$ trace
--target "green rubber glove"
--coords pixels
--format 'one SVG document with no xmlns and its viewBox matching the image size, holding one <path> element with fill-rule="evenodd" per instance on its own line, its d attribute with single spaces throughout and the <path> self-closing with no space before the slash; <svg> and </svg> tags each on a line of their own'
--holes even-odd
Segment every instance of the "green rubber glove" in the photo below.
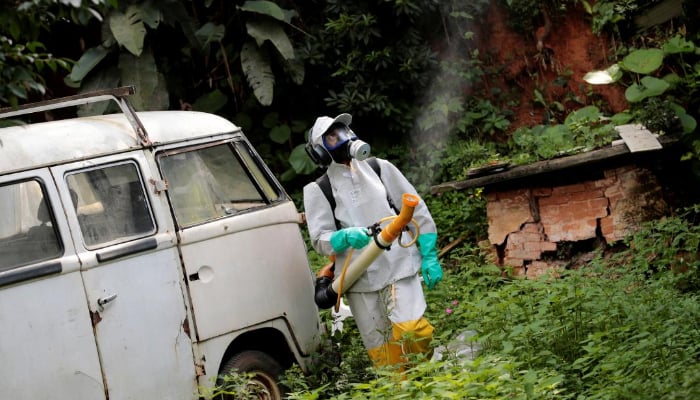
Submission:
<svg viewBox="0 0 700 400">
<path fill-rule="evenodd" d="M 350 247 L 357 249 L 364 247 L 370 242 L 371 238 L 368 232 L 367 228 L 355 227 L 348 227 L 335 232 L 331 236 L 330 243 L 336 253 L 339 253 L 343 252 Z"/>
<path fill-rule="evenodd" d="M 436 243 L 437 243 L 437 233 L 425 233 L 419 235 L 418 239 L 419 249 L 422 256 L 422 261 L 421 270 L 424 281 L 428 287 L 428 288 L 432 290 L 438 282 L 442 280 L 443 272 L 438 260 Z"/>
</svg>

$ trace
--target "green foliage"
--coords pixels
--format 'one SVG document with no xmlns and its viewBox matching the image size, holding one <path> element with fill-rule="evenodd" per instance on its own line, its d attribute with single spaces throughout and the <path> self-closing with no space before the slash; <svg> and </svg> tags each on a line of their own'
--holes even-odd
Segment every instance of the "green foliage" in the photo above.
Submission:
<svg viewBox="0 0 700 400">
<path fill-rule="evenodd" d="M 466 191 L 454 191 L 443 193 L 438 196 L 431 196 L 424 199 L 430 210 L 433 217 L 440 222 L 439 229 L 439 238 L 441 247 L 446 245 L 457 239 L 464 239 L 465 242 L 470 243 L 478 241 L 486 230 L 487 226 L 485 215 L 486 202 L 480 190 Z"/>
<path fill-rule="evenodd" d="M 500 156 L 494 142 L 482 142 L 474 140 L 454 140 L 446 147 L 442 167 L 446 180 L 463 180 L 468 178 L 468 173 L 471 168 L 490 164 L 499 161 Z"/>
<path fill-rule="evenodd" d="M 154 54 L 160 50 L 158 44 L 162 40 L 178 40 L 180 46 L 184 46 L 182 53 L 190 57 L 214 57 L 222 62 L 214 67 L 222 69 L 222 73 L 212 75 L 218 78 L 209 81 L 208 91 L 202 90 L 202 96 L 208 96 L 213 91 L 228 89 L 227 97 L 240 91 L 236 85 L 241 79 L 235 75 L 241 74 L 247 81 L 260 105 L 271 105 L 273 98 L 273 90 L 275 82 L 274 61 L 277 55 L 294 81 L 299 85 L 303 79 L 303 65 L 297 61 L 291 41 L 283 29 L 296 15 L 294 11 L 285 10 L 270 1 L 248 1 L 232 10 L 243 23 L 234 27 L 208 20 L 200 25 L 182 2 L 177 0 L 137 1 L 113 7 L 102 7 L 103 18 L 100 43 L 87 50 L 78 61 L 66 83 L 87 90 L 103 86 L 105 82 L 118 85 L 132 84 L 138 87 L 135 109 L 164 109 L 170 106 L 168 95 L 172 87 L 179 89 L 182 83 L 169 85 L 162 71 L 170 67 L 166 61 L 155 58 Z M 231 64 L 228 59 L 240 59 L 240 70 Z M 110 68 L 110 64 L 116 57 L 119 69 Z M 226 40 L 237 44 L 232 48 L 226 47 Z M 159 96 L 145 96 L 154 91 L 159 92 Z M 210 1 L 204 7 L 213 6 Z"/>
<path fill-rule="evenodd" d="M 540 125 L 532 127 L 521 127 L 513 133 L 511 145 L 511 160 L 518 164 L 526 163 L 587 150 L 598 148 L 610 143 L 617 135 L 613 125 L 604 120 L 603 115 L 596 106 L 587 106 L 571 113 L 567 116 L 563 124 L 551 125 Z"/>
<path fill-rule="evenodd" d="M 541 16 L 542 6 L 539 1 L 521 0 L 504 0 L 504 2 L 508 7 L 510 14 L 509 23 L 512 28 L 521 33 L 530 34 L 535 31 L 534 21 Z"/>
<path fill-rule="evenodd" d="M 574 5 L 580 2 L 579 0 L 547 0 L 543 1 L 523 0 L 500 0 L 505 4 L 509 11 L 509 18 L 508 23 L 514 30 L 523 34 L 530 35 L 534 33 L 537 27 L 541 25 L 544 18 L 558 17 L 566 11 L 568 5 Z M 548 16 L 544 17 L 542 12 L 546 10 Z"/>
<path fill-rule="evenodd" d="M 322 99 L 325 107 L 352 113 L 356 117 L 372 116 L 377 120 L 392 121 L 384 125 L 393 133 L 407 131 L 413 119 L 414 107 L 412 101 L 427 86 L 430 76 L 428 72 L 436 63 L 436 55 L 430 47 L 435 28 L 441 26 L 438 2 L 434 0 L 413 0 L 407 1 L 358 2 L 329 1 L 319 10 L 318 17 L 325 22 L 310 33 L 303 52 L 317 84 L 325 86 L 328 94 Z M 316 16 L 310 13 L 307 18 Z"/>
<path fill-rule="evenodd" d="M 21 3 L 18 7 L 22 12 L 8 12 L 4 9 L 0 16 L 0 103 L 7 105 L 16 106 L 21 102 L 25 102 L 34 97 L 41 97 L 48 91 L 47 78 L 63 73 L 71 69 L 71 60 L 64 57 L 56 57 L 41 40 L 42 31 L 59 19 L 72 18 L 66 7 L 60 7 L 56 10 L 52 9 L 53 2 L 36 0 Z M 3 7 L 16 8 L 16 4 L 3 4 Z M 79 14 L 72 17 L 78 18 Z"/>
<path fill-rule="evenodd" d="M 619 34 L 619 24 L 624 21 L 631 19 L 636 14 L 647 5 L 652 3 L 656 0 L 606 0 L 602 1 L 597 1 L 593 2 L 585 1 L 587 11 L 592 15 L 592 28 L 593 32 L 599 34 L 609 30 Z"/>
<path fill-rule="evenodd" d="M 236 372 L 222 376 L 223 382 L 209 389 L 199 388 L 200 393 L 203 399 L 211 400 L 215 399 L 219 399 L 225 396 L 232 396 L 232 398 L 243 400 L 255 400 L 265 396 L 265 388 L 260 385 L 251 384 L 250 382 L 255 376 L 255 372 L 234 373 Z"/>
<path fill-rule="evenodd" d="M 70 74 L 64 80 L 66 85 L 77 88 L 82 92 L 125 85 L 135 85 L 138 89 L 133 98 L 133 104 L 136 109 L 166 109 L 170 106 L 164 75 L 158 71 L 153 50 L 146 39 L 151 31 L 159 27 L 164 18 L 164 14 L 159 8 L 159 2 L 127 3 L 119 4 L 103 1 L 97 3 L 98 6 L 91 15 L 101 24 L 100 39 L 96 45 L 87 49 L 77 61 Z M 80 115 L 100 114 L 106 111 L 107 103 L 82 107 L 78 110 Z M 171 8 L 176 6 L 172 3 Z"/>
<path fill-rule="evenodd" d="M 433 291 L 426 291 L 428 306 L 426 315 L 435 327 L 434 345 L 440 348 L 442 358 L 415 364 L 399 377 L 395 372 L 370 368 L 352 319 L 345 320 L 345 332 L 332 339 L 331 347 L 343 353 L 339 364 L 328 364 L 304 378 L 297 369 L 287 374 L 292 399 L 440 398 L 605 399 L 688 399 L 700 396 L 700 367 L 697 361 L 700 354 L 700 332 L 696 322 L 700 320 L 700 258 L 697 251 L 700 240 L 700 227 L 695 223 L 700 207 L 696 206 L 684 214 L 647 224 L 623 243 L 598 254 L 588 265 L 579 269 L 558 271 L 555 275 L 534 280 L 507 278 L 501 269 L 486 262 L 478 250 L 465 246 L 460 253 L 444 257 L 445 278 Z M 464 331 L 477 332 L 467 342 L 477 353 L 472 359 L 451 351 L 449 345 Z M 445 221 L 439 216 L 439 226 Z"/>
<path fill-rule="evenodd" d="M 694 158 L 700 158 L 700 139 L 697 132 L 697 118 L 700 103 L 696 99 L 700 82 L 700 53 L 692 40 L 676 35 L 661 41 L 659 48 L 633 49 L 617 64 L 619 71 L 631 76 L 632 81 L 624 92 L 631 108 L 622 114 L 628 119 L 642 124 L 654 132 L 665 133 L 684 133 Z M 616 68 L 611 67 L 604 71 L 596 71 L 588 74 L 583 78 L 592 83 L 611 83 L 624 82 L 625 74 L 618 73 Z"/>
<path fill-rule="evenodd" d="M 70 70 L 70 61 L 66 59 L 53 57 L 50 53 L 43 52 L 44 48 L 43 44 L 38 42 L 31 42 L 24 44 L 14 43 L 10 38 L 0 35 L 0 102 L 13 106 L 17 106 L 20 100 L 27 101 L 32 94 L 43 95 L 47 89 L 45 80 L 43 76 L 47 68 L 52 73 L 57 73 L 61 70 Z"/>
</svg>

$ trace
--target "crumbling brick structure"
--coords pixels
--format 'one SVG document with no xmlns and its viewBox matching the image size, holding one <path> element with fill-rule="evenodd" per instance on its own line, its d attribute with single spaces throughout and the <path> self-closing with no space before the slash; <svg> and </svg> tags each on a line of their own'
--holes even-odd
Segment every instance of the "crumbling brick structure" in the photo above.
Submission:
<svg viewBox="0 0 700 400">
<path fill-rule="evenodd" d="M 555 268 L 567 265 L 572 260 L 559 257 L 558 253 L 580 242 L 601 244 L 617 242 L 639 227 L 642 222 L 651 220 L 667 214 L 668 208 L 655 175 L 647 169 L 632 164 L 603 170 L 602 178 L 551 186 L 540 185 L 526 188 L 493 190 L 487 192 L 488 239 L 497 255 L 498 263 L 507 268 L 512 268 L 515 275 L 535 277 Z"/>
<path fill-rule="evenodd" d="M 617 127 L 624 139 L 598 149 L 517 166 L 504 163 L 472 169 L 469 179 L 442 183 L 431 188 L 433 193 L 482 187 L 487 201 L 488 238 L 478 245 L 489 261 L 518 276 L 531 278 L 563 268 L 584 266 L 598 248 L 617 243 L 641 227 L 642 223 L 671 215 L 677 208 L 696 203 L 700 193 L 700 186 L 690 164 L 682 160 L 681 155 L 687 151 L 675 135 L 657 136 L 658 144 L 648 140 L 651 134 L 639 125 Z"/>
</svg>

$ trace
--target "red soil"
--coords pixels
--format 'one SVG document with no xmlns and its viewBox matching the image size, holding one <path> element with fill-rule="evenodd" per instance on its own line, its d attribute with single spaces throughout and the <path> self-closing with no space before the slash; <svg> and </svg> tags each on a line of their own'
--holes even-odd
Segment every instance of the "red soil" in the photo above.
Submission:
<svg viewBox="0 0 700 400">
<path fill-rule="evenodd" d="M 587 13 L 578 8 L 569 10 L 565 17 L 553 18 L 549 32 L 543 25 L 529 35 L 514 31 L 507 25 L 508 11 L 498 6 L 492 6 L 484 22 L 477 29 L 477 39 L 481 54 L 488 55 L 489 65 L 503 65 L 504 69 L 496 82 L 486 82 L 493 87 L 499 87 L 507 93 L 516 93 L 520 100 L 519 105 L 509 107 L 514 113 L 511 129 L 545 123 L 548 117 L 552 123 L 559 123 L 572 111 L 587 105 L 595 104 L 608 116 L 628 108 L 623 88 L 618 85 L 590 85 L 582 79 L 587 72 L 607 68 L 612 62 L 608 60 L 610 45 L 607 38 L 593 34 Z M 547 115 L 545 106 L 534 101 L 536 88 L 542 94 L 551 112 Z M 558 111 L 552 106 L 556 101 L 564 106 L 565 111 Z M 538 41 L 541 37 L 541 50 L 538 50 Z"/>
</svg>

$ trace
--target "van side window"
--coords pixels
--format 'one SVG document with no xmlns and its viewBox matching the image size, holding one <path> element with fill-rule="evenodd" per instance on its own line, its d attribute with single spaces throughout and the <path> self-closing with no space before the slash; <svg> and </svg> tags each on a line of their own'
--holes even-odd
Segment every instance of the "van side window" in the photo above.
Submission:
<svg viewBox="0 0 700 400">
<path fill-rule="evenodd" d="M 108 166 L 68 175 L 66 179 L 82 233 L 86 248 L 96 248 L 115 243 L 131 240 L 155 233 L 155 225 L 141 180 L 136 165 L 132 163 Z"/>
<path fill-rule="evenodd" d="M 227 216 L 252 208 L 264 206 L 268 203 L 263 191 L 249 175 L 229 144 L 220 144 L 214 146 L 167 152 L 158 157 L 161 170 L 168 183 L 168 192 L 179 226 L 184 227 Z"/>
<path fill-rule="evenodd" d="M 42 184 L 34 179 L 0 186 L 0 272 L 12 269 L 21 266 L 57 257 L 63 254 L 63 248 L 55 228 L 56 224 L 45 197 Z"/>
</svg>

